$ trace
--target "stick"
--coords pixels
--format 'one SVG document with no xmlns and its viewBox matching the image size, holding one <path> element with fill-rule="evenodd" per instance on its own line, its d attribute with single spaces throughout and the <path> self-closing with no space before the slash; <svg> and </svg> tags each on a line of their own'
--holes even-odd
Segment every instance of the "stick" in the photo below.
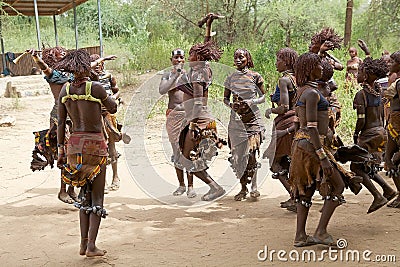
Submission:
<svg viewBox="0 0 400 267">
<path fill-rule="evenodd" d="M 13 60 L 14 65 L 15 64 L 18 64 L 22 57 L 26 55 L 28 52 L 25 52 L 23 53 Z"/>
</svg>

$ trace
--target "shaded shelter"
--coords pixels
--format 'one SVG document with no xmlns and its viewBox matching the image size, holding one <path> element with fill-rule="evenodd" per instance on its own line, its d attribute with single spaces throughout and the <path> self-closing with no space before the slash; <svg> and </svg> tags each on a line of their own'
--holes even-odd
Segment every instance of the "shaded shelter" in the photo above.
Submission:
<svg viewBox="0 0 400 267">
<path fill-rule="evenodd" d="M 78 39 L 76 7 L 90 0 L 8 0 L 3 1 L 2 10 L 0 17 L 0 32 L 2 59 L 2 64 L 3 74 L 6 74 L 10 72 L 10 67 L 13 63 L 7 60 L 6 55 L 4 51 L 4 44 L 1 26 L 1 17 L 5 14 L 12 16 L 18 15 L 35 16 L 37 39 L 38 50 L 41 50 L 40 30 L 39 23 L 39 16 L 52 16 L 53 20 L 56 46 L 58 45 L 58 36 L 57 31 L 56 16 L 61 14 L 71 9 L 75 10 L 74 11 L 75 44 L 75 49 L 79 48 Z M 101 19 L 100 0 L 97 0 L 98 5 L 99 37 L 100 42 L 98 51 L 91 51 L 93 47 L 88 49 L 90 53 L 96 53 L 103 56 L 102 33 L 101 26 Z M 30 58 L 30 62 L 21 62 L 21 65 L 23 65 L 30 70 L 35 65 Z M 14 73 L 14 75 L 27 75 L 26 70 L 21 73 Z M 13 55 L 16 57 L 22 53 Z"/>
</svg>

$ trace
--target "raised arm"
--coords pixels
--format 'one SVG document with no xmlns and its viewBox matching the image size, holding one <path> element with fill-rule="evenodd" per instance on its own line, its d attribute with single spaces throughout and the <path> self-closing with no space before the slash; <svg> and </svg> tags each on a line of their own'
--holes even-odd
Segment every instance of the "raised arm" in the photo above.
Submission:
<svg viewBox="0 0 400 267">
<path fill-rule="evenodd" d="M 365 41 L 361 39 L 358 39 L 357 44 L 358 42 L 358 45 L 364 52 L 365 53 L 365 57 L 371 57 L 370 51 Z"/>
<path fill-rule="evenodd" d="M 115 55 L 109 55 L 111 56 L 103 57 L 105 58 L 101 57 L 96 60 L 91 62 L 91 68 L 93 68 L 105 61 L 110 60 L 114 60 L 118 57 Z"/>
<path fill-rule="evenodd" d="M 206 28 L 204 42 L 206 42 L 210 41 L 212 36 L 211 25 L 212 23 L 215 19 L 224 18 L 224 16 L 217 14 L 213 13 L 209 13 L 202 19 L 198 22 L 198 25 L 201 29 L 203 25 L 206 24 Z"/>
<path fill-rule="evenodd" d="M 53 71 L 39 56 L 39 52 L 33 49 L 29 49 L 25 51 L 31 55 L 34 61 L 39 67 L 42 70 L 43 74 L 49 77 L 52 75 Z"/>
</svg>

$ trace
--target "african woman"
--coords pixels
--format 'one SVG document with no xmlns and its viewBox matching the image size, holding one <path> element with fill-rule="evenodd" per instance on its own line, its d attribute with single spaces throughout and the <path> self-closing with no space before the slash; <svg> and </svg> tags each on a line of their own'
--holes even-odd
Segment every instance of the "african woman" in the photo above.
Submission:
<svg viewBox="0 0 400 267">
<path fill-rule="evenodd" d="M 299 57 L 295 65 L 295 73 L 297 84 L 299 88 L 297 92 L 296 105 L 295 109 L 298 120 L 296 124 L 299 128 L 295 135 L 292 148 L 292 160 L 290 166 L 290 170 L 289 183 L 291 187 L 291 194 L 297 203 L 297 225 L 294 246 L 299 247 L 319 244 L 332 245 L 334 241 L 331 235 L 328 234 L 327 229 L 328 224 L 336 208 L 344 202 L 345 202 L 342 194 L 345 186 L 340 174 L 333 161 L 330 153 L 323 146 L 323 142 L 328 130 L 328 102 L 319 91 L 316 81 L 321 78 L 322 72 L 321 59 L 316 53 L 305 53 Z M 307 236 L 305 229 L 309 210 L 312 204 L 311 200 L 314 193 L 318 187 L 320 192 L 324 199 L 324 202 L 318 226 L 313 236 Z"/>
<path fill-rule="evenodd" d="M 388 71 L 386 63 L 380 59 L 376 59 L 366 58 L 360 66 L 358 76 L 358 80 L 362 85 L 362 89 L 356 93 L 353 103 L 353 107 L 357 112 L 357 120 L 353 137 L 355 143 L 367 150 L 372 155 L 373 160 L 363 163 L 352 163 L 350 166 L 351 170 L 359 176 L 363 177 L 363 185 L 370 191 L 374 198 L 372 203 L 368 210 L 368 213 L 375 211 L 385 205 L 388 201 L 396 196 L 396 191 L 394 191 L 378 173 L 380 164 L 382 160 L 382 153 L 385 143 L 385 130 L 383 127 L 381 89 L 376 82 L 377 79 L 385 77 Z M 383 188 L 383 195 L 379 192 L 373 184 L 371 179 L 378 183 Z"/>
<path fill-rule="evenodd" d="M 224 195 L 225 191 L 219 184 L 215 182 L 207 172 L 207 161 L 212 159 L 216 154 L 216 148 L 223 146 L 217 135 L 216 121 L 212 117 L 207 107 L 208 97 L 208 89 L 212 82 L 212 71 L 207 61 L 213 60 L 218 61 L 223 53 L 212 40 L 207 42 L 194 45 L 190 48 L 188 57 L 190 69 L 189 72 L 181 77 L 178 82 L 178 88 L 184 92 L 183 99 L 186 120 L 188 125 L 183 129 L 180 135 L 179 145 L 185 159 L 182 164 L 186 169 L 189 175 L 193 174 L 200 179 L 210 187 L 209 191 L 200 198 L 204 201 L 211 201 Z M 207 16 L 207 32 L 209 38 L 211 23 L 215 17 L 212 13 Z"/>
<path fill-rule="evenodd" d="M 258 167 L 257 156 L 263 137 L 264 127 L 257 104 L 264 103 L 265 99 L 264 84 L 264 80 L 260 74 L 249 69 L 255 67 L 251 55 L 245 48 L 239 48 L 234 53 L 234 61 L 237 71 L 227 77 L 225 82 L 224 103 L 231 108 L 231 114 L 228 127 L 229 145 L 232 156 L 230 160 L 234 171 L 241 184 L 241 191 L 233 198 L 238 201 L 245 199 L 248 192 L 247 184 L 251 182 L 251 188 L 250 197 L 257 198 L 261 195 L 257 189 L 257 171 Z"/>
<path fill-rule="evenodd" d="M 102 111 L 102 105 L 111 113 L 116 113 L 117 105 L 114 99 L 110 97 L 99 82 L 90 82 L 88 77 L 90 73 L 90 55 L 83 49 L 69 52 L 57 65 L 57 68 L 74 74 L 74 81 L 63 86 L 59 96 L 57 137 L 58 143 L 58 157 L 57 166 L 62 169 L 62 177 L 64 182 L 76 186 L 82 187 L 81 192 L 83 196 L 81 204 L 76 206 L 80 208 L 79 215 L 80 221 L 81 241 L 79 254 L 89 257 L 102 256 L 107 252 L 96 247 L 96 241 L 101 219 L 106 217 L 107 213 L 103 207 L 106 170 L 105 164 L 108 154 L 107 144 L 103 134 Z M 67 141 L 65 134 L 65 126 L 67 115 L 71 118 L 73 132 Z"/>
<path fill-rule="evenodd" d="M 390 115 L 387 127 L 388 142 L 386 146 L 385 156 L 385 160 L 387 172 L 387 175 L 393 179 L 395 185 L 398 192 L 400 192 L 400 158 L 398 157 L 400 153 L 400 83 L 400 51 L 395 51 L 390 57 L 390 71 L 392 79 L 391 83 L 389 87 L 385 92 L 385 96 L 390 102 Z M 400 194 L 392 203 L 388 204 L 388 207 L 400 208 Z"/>
<path fill-rule="evenodd" d="M 49 130 L 46 135 L 52 138 L 56 138 L 57 120 L 58 99 L 62 86 L 66 83 L 73 80 L 73 75 L 54 69 L 57 62 L 64 58 L 67 52 L 65 48 L 57 46 L 57 47 L 43 49 L 42 54 L 42 58 L 40 58 L 38 52 L 32 49 L 27 50 L 31 55 L 36 64 L 39 66 L 45 76 L 44 78 L 48 83 L 50 87 L 54 100 L 53 108 L 50 113 L 50 126 Z M 73 186 L 69 186 L 67 190 L 65 185 L 60 178 L 61 182 L 60 189 L 58 195 L 58 199 L 66 203 L 71 204 L 75 201 L 79 201 Z M 56 147 L 50 149 L 56 154 Z M 56 158 L 55 154 L 54 158 Z M 48 143 L 52 144 L 51 142 Z"/>
</svg>

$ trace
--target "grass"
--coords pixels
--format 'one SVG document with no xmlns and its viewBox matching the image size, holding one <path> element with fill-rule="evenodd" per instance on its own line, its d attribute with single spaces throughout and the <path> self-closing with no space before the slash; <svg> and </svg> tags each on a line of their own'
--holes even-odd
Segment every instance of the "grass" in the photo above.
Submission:
<svg viewBox="0 0 400 267">
<path fill-rule="evenodd" d="M 106 62 L 106 68 L 119 73 L 118 82 L 120 88 L 136 87 L 139 83 L 138 75 L 151 70 L 159 70 L 167 68 L 170 64 L 170 51 L 179 46 L 187 52 L 193 43 L 179 36 L 173 39 L 166 39 L 160 37 L 144 40 L 133 37 L 104 38 L 104 54 L 109 55 L 113 54 L 118 56 L 117 60 Z M 224 81 L 232 69 L 233 63 L 233 54 L 236 48 L 245 47 L 251 52 L 255 66 L 254 70 L 258 72 L 264 77 L 267 96 L 274 90 L 279 74 L 275 69 L 275 54 L 279 47 L 271 40 L 263 44 L 256 44 L 252 42 L 244 44 L 239 44 L 222 47 L 224 53 L 219 63 L 212 65 L 214 73 L 214 84 L 210 87 L 209 96 L 212 101 L 211 106 L 219 116 L 230 116 L 228 112 L 222 103 Z M 352 107 L 352 103 L 355 92 L 346 92 L 345 87 L 344 71 L 336 72 L 334 77 L 339 87 L 336 93 L 342 106 L 342 119 L 337 132 L 346 143 L 350 142 L 356 119 L 356 115 Z M 25 20 L 26 24 L 21 24 L 14 27 L 5 23 L 3 33 L 7 52 L 11 50 L 17 52 L 23 51 L 28 48 L 36 46 L 35 28 L 34 23 L 29 23 Z M 59 27 L 59 44 L 68 48 L 75 48 L 74 33 L 72 29 L 65 27 Z M 41 28 L 42 42 L 54 47 L 54 31 L 51 23 L 44 23 L 49 18 L 41 18 Z M 89 30 L 80 35 L 79 47 L 98 45 L 96 30 Z M 166 97 L 159 100 L 153 108 L 150 117 L 156 114 L 165 112 L 167 101 Z M 342 49 L 331 53 L 345 63 L 348 56 L 346 50 Z M 271 106 L 267 97 L 266 103 L 259 106 L 262 111 Z M 20 104 L 16 98 L 14 106 L 18 108 Z"/>
</svg>

